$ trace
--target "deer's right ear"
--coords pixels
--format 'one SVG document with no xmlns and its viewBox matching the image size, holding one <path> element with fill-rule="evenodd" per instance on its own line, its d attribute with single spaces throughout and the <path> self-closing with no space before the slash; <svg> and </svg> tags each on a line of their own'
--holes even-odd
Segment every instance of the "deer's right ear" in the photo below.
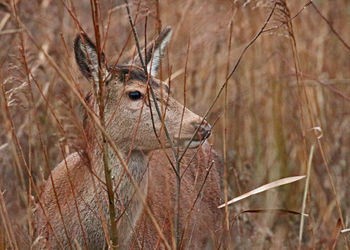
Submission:
<svg viewBox="0 0 350 250">
<path fill-rule="evenodd" d="M 90 40 L 86 34 L 82 33 L 75 38 L 74 45 L 74 49 L 76 61 L 83 75 L 89 80 L 93 79 L 97 84 L 98 80 L 98 74 L 99 68 L 98 57 L 96 47 L 94 43 Z M 106 66 L 104 54 L 102 52 L 101 57 L 101 69 L 103 73 L 106 71 Z"/>
</svg>

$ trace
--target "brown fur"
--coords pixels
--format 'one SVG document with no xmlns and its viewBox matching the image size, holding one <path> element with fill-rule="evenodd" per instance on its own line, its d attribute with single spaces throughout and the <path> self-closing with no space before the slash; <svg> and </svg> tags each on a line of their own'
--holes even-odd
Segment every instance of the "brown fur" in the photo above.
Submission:
<svg viewBox="0 0 350 250">
<path fill-rule="evenodd" d="M 192 149 L 186 152 L 184 159 L 181 166 L 181 172 L 186 171 L 183 176 L 181 183 L 180 210 L 180 234 L 182 239 L 181 246 L 186 249 L 204 249 L 207 245 L 211 248 L 217 248 L 220 231 L 221 221 L 221 212 L 216 206 L 222 202 L 220 192 L 218 168 L 218 159 L 216 154 L 209 143 L 203 143 L 197 154 L 197 149 Z M 172 242 L 173 234 L 174 202 L 176 183 L 176 176 L 163 152 L 158 150 L 152 153 L 149 169 L 149 181 L 147 201 L 156 217 L 158 223 L 162 228 L 168 242 Z M 138 241 L 143 243 L 144 249 L 154 249 L 160 239 L 153 225 L 145 213 L 144 213 L 138 228 Z"/>
<path fill-rule="evenodd" d="M 32 247 L 36 248 L 68 248 L 77 244 L 83 247 L 94 249 L 100 249 L 105 246 L 108 239 L 108 201 L 105 183 L 105 177 L 101 146 L 101 134 L 88 116 L 85 121 L 85 129 L 87 136 L 87 147 L 84 151 L 70 155 L 53 170 L 49 179 L 45 184 L 35 215 L 36 221 L 35 225 L 37 238 Z M 128 168 L 146 197 L 149 205 L 169 242 L 171 242 L 175 191 L 175 176 L 162 150 L 151 152 L 160 148 L 159 139 L 155 136 L 151 116 L 151 108 L 157 134 L 161 129 L 162 123 L 156 113 L 153 100 L 147 98 L 147 85 L 138 66 L 128 66 L 135 68 L 128 70 L 123 66 L 117 66 L 112 69 L 103 63 L 104 78 L 111 76 L 106 82 L 105 119 L 107 132 L 119 149 L 124 159 L 128 159 Z M 182 179 L 180 221 L 180 233 L 184 233 L 182 246 L 188 248 L 202 248 L 208 244 L 215 235 L 220 223 L 220 212 L 217 208 L 220 202 L 220 191 L 217 165 L 210 163 L 217 158 L 208 143 L 204 143 L 197 156 L 191 161 L 196 149 L 189 149 L 182 163 L 181 172 L 186 171 Z M 158 243 L 158 235 L 153 225 L 143 211 L 142 203 L 135 194 L 135 189 L 123 172 L 123 168 L 113 150 L 108 147 L 109 165 L 114 181 L 116 200 L 116 213 L 119 217 L 117 227 L 120 249 L 137 247 L 154 248 Z M 175 147 L 186 146 L 198 126 L 198 130 L 190 147 L 197 147 L 200 140 L 205 140 L 210 133 L 210 125 L 199 116 L 193 113 L 168 95 L 167 91 L 157 79 L 151 78 L 150 84 L 155 86 L 154 91 L 159 105 L 167 103 L 167 114 L 164 120 Z M 96 79 L 96 52 L 93 43 L 85 35 L 77 37 L 75 42 L 76 58 L 84 75 L 90 79 Z M 90 107 L 98 114 L 98 108 L 93 94 L 87 100 Z M 128 93 L 139 91 L 143 96 L 138 100 L 131 100 Z M 190 215 L 188 214 L 204 182 L 203 189 Z M 167 147 L 171 147 L 164 136 L 159 137 Z M 159 37 L 163 40 L 169 33 L 164 34 Z M 209 167 L 210 171 L 205 182 L 204 181 Z M 183 123 L 180 119 L 184 109 Z M 181 136 L 177 137 L 181 125 Z M 156 43 L 161 47 L 162 40 Z M 137 69 L 137 78 L 133 71 Z M 153 50 L 157 52 L 157 47 Z"/>
</svg>

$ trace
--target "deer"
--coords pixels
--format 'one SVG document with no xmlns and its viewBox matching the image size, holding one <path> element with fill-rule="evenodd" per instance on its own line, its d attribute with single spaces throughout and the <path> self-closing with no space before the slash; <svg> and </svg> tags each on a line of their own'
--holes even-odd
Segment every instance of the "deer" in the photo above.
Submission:
<svg viewBox="0 0 350 250">
<path fill-rule="evenodd" d="M 106 123 L 105 131 L 117 146 L 122 156 L 126 160 L 128 169 L 135 180 L 169 246 L 174 247 L 174 227 L 176 176 L 169 160 L 173 151 L 170 147 L 177 148 L 180 155 L 187 148 L 180 165 L 181 182 L 179 215 L 179 244 L 182 249 L 202 249 L 206 247 L 214 247 L 217 243 L 217 237 L 221 224 L 221 213 L 217 206 L 221 203 L 220 180 L 220 166 L 217 154 L 207 140 L 211 133 L 212 127 L 205 119 L 189 110 L 172 97 L 167 84 L 156 78 L 161 59 L 171 38 L 172 30 L 168 25 L 146 48 L 146 53 L 142 53 L 144 65 L 147 69 L 147 74 L 142 66 L 140 58 L 134 58 L 125 64 L 107 65 L 103 51 L 99 59 L 96 46 L 85 33 L 78 34 L 74 41 L 74 50 L 76 62 L 83 76 L 94 85 L 96 91 L 99 80 L 98 74 L 102 75 L 105 90 L 104 113 Z M 44 182 L 34 214 L 35 222 L 35 239 L 32 249 L 47 249 L 72 248 L 101 249 L 109 246 L 109 210 L 105 179 L 101 134 L 90 116 L 85 113 L 83 125 L 87 143 L 84 149 L 69 155 L 51 171 L 50 177 Z M 125 174 L 119 158 L 111 147 L 107 147 L 110 171 L 113 178 L 117 221 L 118 249 L 143 249 L 166 248 L 166 244 L 161 240 L 159 232 L 149 217 L 142 202 L 130 180 Z M 97 96 L 90 92 L 85 99 L 87 105 L 97 114 L 99 113 Z M 166 114 L 161 118 L 156 114 L 155 102 L 165 105 Z M 159 136 L 166 126 L 169 136 Z M 152 86 L 154 97 L 149 93 Z"/>
</svg>

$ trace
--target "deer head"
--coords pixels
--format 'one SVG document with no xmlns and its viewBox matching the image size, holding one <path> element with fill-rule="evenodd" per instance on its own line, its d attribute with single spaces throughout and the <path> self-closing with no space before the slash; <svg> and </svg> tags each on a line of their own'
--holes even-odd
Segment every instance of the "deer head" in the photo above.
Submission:
<svg viewBox="0 0 350 250">
<path fill-rule="evenodd" d="M 142 59 L 148 71 L 148 75 L 141 65 L 141 61 L 139 57 L 127 64 L 110 66 L 106 63 L 104 54 L 101 53 L 99 63 L 96 47 L 92 41 L 85 34 L 81 34 L 76 37 L 74 44 L 76 61 L 83 75 L 90 81 L 98 86 L 99 78 L 103 80 L 105 91 L 105 116 L 106 130 L 120 148 L 124 150 L 130 150 L 132 145 L 133 149 L 147 152 L 161 147 L 155 132 L 159 135 L 163 124 L 157 113 L 155 106 L 156 101 L 159 106 L 164 105 L 166 111 L 164 122 L 174 146 L 185 147 L 189 142 L 191 147 L 195 147 L 199 146 L 201 140 L 205 140 L 210 134 L 211 127 L 203 118 L 186 108 L 170 96 L 168 84 L 155 78 L 157 74 L 161 58 L 171 37 L 171 28 L 167 27 L 160 34 L 156 40 L 147 47 L 147 53 L 142 53 L 146 57 Z M 164 144 L 167 148 L 171 145 L 167 139 L 163 136 Z M 96 97 L 92 96 L 88 103 L 96 103 Z M 151 86 L 154 92 L 154 96 L 149 92 Z M 184 111 L 182 125 L 181 124 L 181 118 Z M 182 127 L 180 137 L 179 134 L 180 126 Z M 190 141 L 194 134 L 194 139 L 190 144 Z M 95 107 L 96 114 L 98 109 Z"/>
</svg>

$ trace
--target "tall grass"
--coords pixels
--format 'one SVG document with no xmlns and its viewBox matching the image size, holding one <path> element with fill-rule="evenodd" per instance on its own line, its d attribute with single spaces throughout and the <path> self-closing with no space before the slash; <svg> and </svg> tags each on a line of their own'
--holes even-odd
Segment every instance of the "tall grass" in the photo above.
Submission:
<svg viewBox="0 0 350 250">
<path fill-rule="evenodd" d="M 350 33 L 350 3 L 344 0 L 332 1 L 210 1 L 205 4 L 201 1 L 129 1 L 141 46 L 167 25 L 171 25 L 175 31 L 161 69 L 160 77 L 164 80 L 172 76 L 171 87 L 177 99 L 202 116 L 209 110 L 208 119 L 211 124 L 215 124 L 210 142 L 223 158 L 222 179 L 222 194 L 226 201 L 265 183 L 288 176 L 306 174 L 311 145 L 315 145 L 307 195 L 303 205 L 308 217 L 304 217 L 304 228 L 301 241 L 301 248 L 334 248 L 343 249 L 349 247 L 347 232 L 349 215 L 350 165 Z M 123 62 L 135 53 L 135 44 L 124 1 L 92 1 L 96 6 L 95 25 L 91 17 L 91 7 L 89 1 L 28 1 L 0 1 L 0 81 L 1 85 L 0 140 L 0 249 L 17 248 L 19 242 L 26 242 L 28 248 L 34 240 L 31 215 L 34 202 L 38 202 L 40 186 L 63 156 L 79 150 L 85 142 L 79 105 L 90 86 L 82 77 L 74 61 L 72 41 L 81 28 L 93 37 L 98 22 L 101 42 L 100 47 L 104 49 L 110 63 Z M 223 230 L 227 230 L 221 248 L 297 248 L 301 215 L 285 211 L 301 212 L 304 184 L 300 182 L 262 194 L 256 195 L 227 207 Z M 19 239 L 17 231 L 23 231 Z"/>
</svg>

